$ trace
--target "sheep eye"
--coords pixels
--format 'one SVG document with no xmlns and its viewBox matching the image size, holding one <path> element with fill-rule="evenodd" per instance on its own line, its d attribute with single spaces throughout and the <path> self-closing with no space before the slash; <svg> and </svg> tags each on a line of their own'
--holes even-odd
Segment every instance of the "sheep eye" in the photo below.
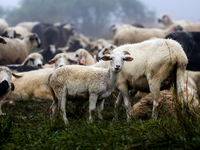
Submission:
<svg viewBox="0 0 200 150">
<path fill-rule="evenodd" d="M 79 57 L 78 53 L 77 55 L 76 53 L 76 57 Z"/>
<path fill-rule="evenodd" d="M 35 60 L 33 58 L 29 58 L 31 59 L 29 60 L 33 62 Z"/>
<path fill-rule="evenodd" d="M 110 58 L 110 60 L 113 60 L 113 58 Z"/>
</svg>

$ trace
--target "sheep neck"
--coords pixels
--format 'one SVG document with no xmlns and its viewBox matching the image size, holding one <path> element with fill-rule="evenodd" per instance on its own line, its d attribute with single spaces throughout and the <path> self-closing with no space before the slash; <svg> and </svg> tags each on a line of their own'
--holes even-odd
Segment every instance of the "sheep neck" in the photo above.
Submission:
<svg viewBox="0 0 200 150">
<path fill-rule="evenodd" d="M 109 77 L 108 81 L 109 85 L 108 85 L 110 90 L 111 90 L 112 92 L 115 87 L 119 78 L 119 76 L 120 72 L 113 72 L 111 67 L 110 66 L 108 71 L 109 73 Z"/>
<path fill-rule="evenodd" d="M 30 39 L 24 38 L 23 42 L 24 42 L 27 48 L 27 52 L 29 53 L 34 47 L 33 44 L 28 40 Z"/>
</svg>

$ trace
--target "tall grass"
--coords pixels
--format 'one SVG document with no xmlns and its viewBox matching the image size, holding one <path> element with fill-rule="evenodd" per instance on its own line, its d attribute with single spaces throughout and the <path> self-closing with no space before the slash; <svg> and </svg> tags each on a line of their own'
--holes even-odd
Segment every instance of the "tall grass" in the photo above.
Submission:
<svg viewBox="0 0 200 150">
<path fill-rule="evenodd" d="M 196 149 L 200 147 L 200 120 L 198 112 L 191 112 L 187 107 L 184 115 L 178 112 L 179 109 L 176 110 L 179 115 L 167 115 L 167 111 L 160 116 L 158 120 L 149 119 L 147 120 L 139 120 L 133 119 L 129 122 L 127 122 L 125 117 L 126 115 L 124 107 L 121 108 L 119 112 L 119 121 L 112 121 L 114 114 L 114 103 L 115 98 L 112 94 L 105 103 L 105 108 L 103 113 L 104 120 L 100 123 L 98 123 L 97 111 L 95 114 L 95 124 L 90 124 L 88 120 L 88 104 L 84 107 L 76 109 L 72 103 L 68 103 L 67 108 L 67 115 L 70 125 L 65 126 L 61 116 L 58 114 L 54 123 L 50 121 L 49 113 L 49 109 L 48 109 L 52 102 L 51 101 L 41 102 L 37 103 L 33 101 L 21 102 L 13 106 L 7 105 L 3 106 L 3 111 L 7 113 L 7 116 L 0 116 L 0 149 L 29 149 L 27 150 L 36 149 L 46 149 L 51 150 L 55 149 L 60 150 L 65 149 L 113 149 L 180 149 Z M 133 97 L 133 104 L 139 100 Z M 177 102 L 177 108 L 179 107 Z"/>
</svg>

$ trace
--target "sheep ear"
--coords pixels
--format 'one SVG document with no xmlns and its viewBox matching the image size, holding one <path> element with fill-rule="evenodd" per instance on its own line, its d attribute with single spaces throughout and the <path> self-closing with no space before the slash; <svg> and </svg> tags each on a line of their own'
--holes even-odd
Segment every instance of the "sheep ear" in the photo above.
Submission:
<svg viewBox="0 0 200 150">
<path fill-rule="evenodd" d="M 14 73 L 11 74 L 16 78 L 21 78 L 22 76 L 23 75 L 18 75 Z"/>
<path fill-rule="evenodd" d="M 55 63 L 55 59 L 51 59 L 53 60 L 49 60 L 48 64 L 54 64 Z"/>
<path fill-rule="evenodd" d="M 127 51 L 123 51 L 124 53 L 124 55 L 132 55 Z"/>
<path fill-rule="evenodd" d="M 21 34 L 17 33 L 16 34 L 16 38 L 21 38 Z"/>
<path fill-rule="evenodd" d="M 134 59 L 131 57 L 126 57 L 122 60 L 127 61 L 132 61 Z"/>
<path fill-rule="evenodd" d="M 102 60 L 106 61 L 110 60 L 110 56 L 105 56 L 101 57 Z"/>
<path fill-rule="evenodd" d="M 15 87 L 13 83 L 11 83 L 11 91 L 14 91 Z"/>
<path fill-rule="evenodd" d="M 112 50 L 108 50 L 103 53 L 105 54 L 109 54 L 113 51 Z"/>
<path fill-rule="evenodd" d="M 25 66 L 28 64 L 29 60 L 28 58 L 22 65 Z"/>
<path fill-rule="evenodd" d="M 72 64 L 76 64 L 77 62 L 77 61 L 70 59 L 67 60 Z"/>
<path fill-rule="evenodd" d="M 1 36 L 0 39 L 0 43 L 5 44 L 7 43 Z"/>
</svg>

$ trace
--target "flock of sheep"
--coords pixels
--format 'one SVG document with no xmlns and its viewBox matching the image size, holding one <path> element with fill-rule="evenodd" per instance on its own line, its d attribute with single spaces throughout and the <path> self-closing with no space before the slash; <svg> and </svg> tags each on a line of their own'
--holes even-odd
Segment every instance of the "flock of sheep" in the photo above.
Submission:
<svg viewBox="0 0 200 150">
<path fill-rule="evenodd" d="M 98 39 L 94 40 L 74 31 L 72 24 L 60 24 L 62 23 L 49 24 L 37 22 L 23 22 L 18 24 L 14 27 L 9 27 L 4 19 L 0 19 L 0 66 L 0 115 L 4 114 L 1 108 L 3 104 L 32 99 L 39 101 L 50 100 L 53 102 L 50 108 L 50 116 L 53 121 L 58 108 L 60 109 L 65 124 L 69 124 L 66 114 L 66 102 L 70 101 L 81 104 L 89 100 L 89 120 L 92 124 L 95 109 L 97 105 L 99 120 L 103 119 L 102 114 L 104 107 L 104 101 L 114 90 L 119 92 L 115 105 L 115 114 L 114 118 L 118 119 L 118 111 L 124 101 L 127 119 L 128 121 L 131 117 L 143 119 L 150 112 L 155 119 L 158 119 L 159 105 L 163 101 L 173 99 L 171 85 L 174 84 L 174 89 L 177 99 L 180 101 L 183 112 L 186 104 L 191 109 L 197 109 L 199 105 L 197 94 L 197 87 L 200 75 L 198 65 L 198 52 L 200 41 L 200 23 L 194 23 L 186 20 L 176 21 L 172 20 L 168 14 L 164 14 L 157 20 L 164 25 L 160 28 L 145 28 L 141 26 L 135 26 L 127 24 L 119 25 L 115 25 L 110 28 L 114 34 L 113 40 Z M 129 92 L 133 89 L 139 91 L 135 96 L 142 97 L 140 101 L 131 107 Z M 174 105 L 172 101 L 165 102 L 170 106 L 169 111 Z M 194 71 L 186 71 L 186 67 L 189 70 Z"/>
</svg>

